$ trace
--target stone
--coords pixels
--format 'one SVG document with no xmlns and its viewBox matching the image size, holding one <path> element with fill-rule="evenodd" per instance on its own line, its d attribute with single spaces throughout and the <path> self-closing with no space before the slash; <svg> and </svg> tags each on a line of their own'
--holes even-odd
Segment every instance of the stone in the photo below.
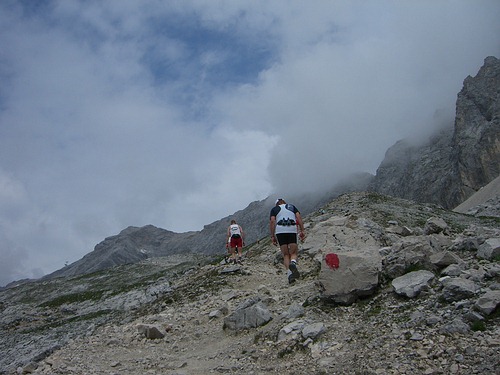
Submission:
<svg viewBox="0 0 500 375">
<path fill-rule="evenodd" d="M 323 260 L 321 264 L 321 269 L 318 277 L 318 281 L 323 287 L 322 298 L 332 302 L 344 305 L 348 305 L 353 303 L 360 297 L 365 297 L 373 294 L 378 286 L 380 273 L 382 268 L 382 263 L 380 255 L 376 249 L 370 250 L 355 250 L 348 252 L 336 253 L 339 263 L 337 268 L 332 268 Z"/>
<path fill-rule="evenodd" d="M 477 252 L 477 257 L 479 258 L 491 260 L 496 259 L 500 259 L 500 238 L 488 238 L 483 244 L 479 246 L 479 248 Z"/>
<path fill-rule="evenodd" d="M 305 311 L 304 307 L 300 304 L 295 303 L 290 306 L 287 310 L 280 315 L 281 318 L 286 319 L 296 319 L 304 315 Z"/>
<path fill-rule="evenodd" d="M 314 323 L 305 325 L 302 330 L 302 337 L 305 339 L 310 338 L 314 340 L 326 330 L 324 323 L 318 322 L 319 323 Z"/>
<path fill-rule="evenodd" d="M 462 267 L 458 264 L 452 264 L 450 265 L 441 271 L 441 275 L 444 276 L 458 276 L 463 272 Z"/>
<path fill-rule="evenodd" d="M 469 332 L 470 328 L 468 324 L 464 322 L 459 318 L 455 318 L 449 323 L 448 323 L 441 327 L 439 331 L 441 334 L 450 335 L 458 333 L 461 334 L 465 334 Z"/>
<path fill-rule="evenodd" d="M 475 304 L 475 308 L 482 313 L 486 315 L 490 315 L 497 309 L 500 304 L 500 290 L 490 290 L 485 293 L 477 300 Z"/>
<path fill-rule="evenodd" d="M 259 298 L 251 298 L 237 307 L 235 311 L 224 319 L 223 329 L 240 330 L 259 327 L 268 323 L 272 319 L 272 315 L 266 306 L 261 302 Z"/>
<path fill-rule="evenodd" d="M 452 301 L 460 301 L 460 300 L 473 297 L 479 290 L 479 286 L 473 281 L 459 277 L 451 277 L 447 278 L 444 278 L 441 282 L 443 286 L 443 290 L 442 295 L 445 300 L 449 302 Z"/>
<path fill-rule="evenodd" d="M 428 235 L 432 234 L 445 233 L 449 230 L 448 225 L 442 218 L 436 217 L 432 217 L 428 219 L 427 220 L 424 227 L 424 234 Z"/>
<path fill-rule="evenodd" d="M 165 337 L 165 334 L 157 327 L 153 325 L 141 324 L 140 323 L 137 327 L 138 332 L 145 336 L 146 338 L 151 339 L 161 339 Z"/>
<path fill-rule="evenodd" d="M 461 258 L 453 253 L 449 251 L 442 251 L 444 252 L 439 252 L 431 255 L 430 258 L 431 263 L 441 268 L 449 266 L 453 264 L 458 264 L 462 262 Z"/>
<path fill-rule="evenodd" d="M 288 324 L 281 328 L 279 332 L 277 337 L 278 341 L 282 341 L 284 340 L 291 335 L 295 335 L 296 336 L 300 334 L 305 326 L 306 326 L 306 322 L 303 320 L 297 320 Z"/>
<path fill-rule="evenodd" d="M 413 298 L 419 295 L 422 290 L 428 289 L 430 281 L 436 277 L 431 271 L 422 270 L 418 271 L 411 272 L 395 279 L 391 283 L 394 290 L 398 295 L 402 295 L 409 298 Z"/>
</svg>

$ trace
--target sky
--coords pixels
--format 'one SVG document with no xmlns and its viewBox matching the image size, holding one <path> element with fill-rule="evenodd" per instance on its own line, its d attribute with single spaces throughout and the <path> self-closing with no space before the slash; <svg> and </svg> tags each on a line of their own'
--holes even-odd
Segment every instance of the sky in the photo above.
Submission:
<svg viewBox="0 0 500 375">
<path fill-rule="evenodd" d="M 316 193 L 357 172 L 375 173 L 388 147 L 403 138 L 424 139 L 437 128 L 453 124 L 456 98 L 466 76 L 475 76 L 487 56 L 500 56 L 500 1 L 479 0 L 350 1 L 318 0 L 164 0 L 64 0 L 56 1 L 2 0 L 0 10 L 0 285 L 24 278 L 37 278 L 75 261 L 92 251 L 96 244 L 130 226 L 152 225 L 177 232 L 195 231 L 272 194 Z"/>
</svg>

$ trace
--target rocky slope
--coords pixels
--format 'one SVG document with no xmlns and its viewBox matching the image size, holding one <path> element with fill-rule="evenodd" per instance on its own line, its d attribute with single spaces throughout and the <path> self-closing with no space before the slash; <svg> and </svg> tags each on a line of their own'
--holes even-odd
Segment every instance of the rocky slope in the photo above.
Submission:
<svg viewBox="0 0 500 375">
<path fill-rule="evenodd" d="M 478 73 L 475 77 L 467 77 L 457 98 L 455 123 L 437 133 L 424 144 L 416 144 L 409 140 L 399 141 L 386 152 L 385 158 L 379 167 L 370 189 L 381 193 L 419 201 L 439 204 L 446 208 L 453 208 L 500 175 L 500 60 L 494 57 L 487 57 Z"/>
<path fill-rule="evenodd" d="M 301 246 L 299 262 L 302 277 L 296 284 L 287 284 L 279 253 L 267 237 L 248 247 L 242 265 L 230 265 L 221 260 L 170 258 L 158 258 L 78 277 L 45 280 L 0 291 L 1 325 L 1 373 L 68 374 L 196 374 L 219 373 L 252 374 L 497 374 L 500 370 L 500 315 L 500 224 L 497 218 L 477 217 L 445 210 L 430 204 L 422 204 L 372 193 L 344 194 L 306 217 L 307 239 Z M 367 267 L 353 271 L 351 258 Z"/>
<path fill-rule="evenodd" d="M 483 216 L 500 217 L 500 175 L 498 177 L 475 193 L 464 202 L 454 208 L 454 211 L 469 214 L 476 216 Z"/>
</svg>

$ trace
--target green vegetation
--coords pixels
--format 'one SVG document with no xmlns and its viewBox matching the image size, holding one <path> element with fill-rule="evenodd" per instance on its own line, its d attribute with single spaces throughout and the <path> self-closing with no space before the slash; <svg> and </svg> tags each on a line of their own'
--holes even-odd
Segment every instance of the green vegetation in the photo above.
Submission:
<svg viewBox="0 0 500 375">
<path fill-rule="evenodd" d="M 101 291 L 86 291 L 78 293 L 75 293 L 59 296 L 49 301 L 45 302 L 40 305 L 42 307 L 60 307 L 61 305 L 82 302 L 89 300 L 97 301 L 101 299 L 101 298 L 105 291 L 99 290 Z"/>
<path fill-rule="evenodd" d="M 473 331 L 485 331 L 486 329 L 486 324 L 482 321 L 481 321 L 477 320 L 479 321 L 474 321 L 471 325 L 472 332 Z"/>
</svg>

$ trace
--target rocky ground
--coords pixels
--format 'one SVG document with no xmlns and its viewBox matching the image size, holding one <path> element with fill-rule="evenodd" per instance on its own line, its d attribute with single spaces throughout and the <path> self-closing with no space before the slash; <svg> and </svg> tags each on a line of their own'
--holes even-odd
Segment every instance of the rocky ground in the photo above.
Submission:
<svg viewBox="0 0 500 375">
<path fill-rule="evenodd" d="M 300 255 L 301 280 L 289 286 L 276 249 L 267 239 L 249 248 L 242 265 L 234 267 L 223 262 L 203 266 L 187 273 L 172 286 L 170 292 L 118 323 L 100 326 L 74 339 L 36 365 L 26 366 L 23 372 L 38 374 L 200 374 L 218 373 L 256 374 L 500 374 L 500 330 L 497 311 L 484 319 L 460 320 L 478 297 L 451 302 L 443 300 L 441 283 L 436 280 L 415 299 L 398 296 L 389 282 L 382 282 L 375 294 L 348 306 L 328 305 L 321 297 L 321 287 L 318 283 L 319 264 L 305 250 L 309 247 L 307 238 Z M 273 318 L 269 322 L 243 329 L 228 329 L 228 318 L 243 302 L 258 299 Z M 498 259 L 492 262 L 478 259 L 472 251 L 455 251 L 467 265 L 467 269 L 484 270 L 486 275 L 477 283 L 494 289 L 498 287 Z M 314 220 L 308 220 L 308 236 L 315 236 Z M 339 218 L 353 214 L 354 208 L 338 212 Z"/>
</svg>

